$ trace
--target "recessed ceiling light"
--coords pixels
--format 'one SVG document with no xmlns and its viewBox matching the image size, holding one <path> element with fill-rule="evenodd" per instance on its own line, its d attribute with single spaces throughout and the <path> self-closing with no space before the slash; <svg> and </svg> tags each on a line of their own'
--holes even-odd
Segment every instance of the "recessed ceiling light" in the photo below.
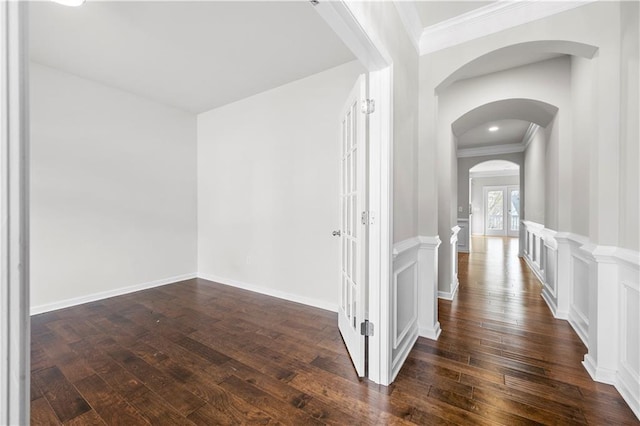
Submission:
<svg viewBox="0 0 640 426">
<path fill-rule="evenodd" d="M 86 1 L 84 0 L 52 0 L 55 2 L 62 5 L 75 7 L 80 6 Z"/>
<path fill-rule="evenodd" d="M 488 130 L 492 132 L 494 132 L 500 129 L 499 128 L 498 126 L 492 126 L 491 128 L 490 126 Z"/>
</svg>

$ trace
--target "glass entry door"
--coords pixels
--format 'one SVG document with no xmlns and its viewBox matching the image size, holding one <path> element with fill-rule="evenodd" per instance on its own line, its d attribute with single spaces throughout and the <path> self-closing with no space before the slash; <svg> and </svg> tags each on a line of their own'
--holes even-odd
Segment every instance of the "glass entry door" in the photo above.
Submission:
<svg viewBox="0 0 640 426">
<path fill-rule="evenodd" d="M 507 190 L 508 195 L 507 200 L 508 227 L 507 232 L 508 236 L 519 237 L 520 204 L 520 192 L 519 187 L 508 187 Z"/>
<path fill-rule="evenodd" d="M 484 209 L 485 235 L 514 236 L 519 236 L 520 200 L 519 186 L 490 186 L 484 188 Z"/>
</svg>

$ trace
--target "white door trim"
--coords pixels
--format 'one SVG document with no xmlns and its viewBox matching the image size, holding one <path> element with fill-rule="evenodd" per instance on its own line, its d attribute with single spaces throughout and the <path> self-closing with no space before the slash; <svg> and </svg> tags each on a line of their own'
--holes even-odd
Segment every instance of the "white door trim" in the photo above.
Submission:
<svg viewBox="0 0 640 426">
<path fill-rule="evenodd" d="M 29 280 L 28 247 L 29 243 L 28 172 L 29 119 L 28 112 L 27 3 L 2 0 L 0 4 L 0 89 L 0 202 L 0 402 L 0 424 L 29 424 L 30 414 L 30 355 Z"/>
<path fill-rule="evenodd" d="M 367 259 L 368 251 L 366 243 L 368 238 L 368 225 L 361 214 L 369 209 L 367 202 L 367 183 L 368 179 L 367 162 L 367 116 L 361 109 L 367 97 L 367 77 L 362 73 L 357 79 L 346 101 L 340 116 L 341 134 L 340 154 L 341 164 L 340 214 L 341 218 L 341 263 L 340 292 L 338 310 L 338 325 L 344 342 L 359 377 L 366 376 L 366 337 L 361 334 L 361 325 L 367 317 Z"/>
<path fill-rule="evenodd" d="M 392 224 L 392 166 L 393 162 L 392 151 L 392 90 L 393 66 L 391 58 L 375 35 L 365 29 L 363 18 L 358 19 L 345 1 L 320 1 L 316 6 L 317 11 L 342 40 L 353 52 L 369 73 L 369 97 L 375 100 L 375 112 L 369 116 L 369 188 L 368 192 L 369 208 L 372 218 L 369 230 L 368 255 L 368 320 L 374 324 L 374 335 L 369 338 L 368 351 L 368 378 L 376 383 L 387 385 L 392 381 L 391 372 L 391 347 L 390 324 L 391 312 L 389 304 L 390 294 L 393 231 Z"/>
<path fill-rule="evenodd" d="M 505 227 L 506 231 L 506 235 L 510 237 L 519 237 L 519 229 L 515 231 L 511 230 L 512 217 L 511 210 L 511 192 L 516 189 L 520 193 L 520 185 L 509 185 L 506 187 L 505 202 L 506 218 Z M 518 214 L 518 224 L 521 217 L 521 214 Z M 521 212 L 521 202 L 518 208 Z"/>
</svg>

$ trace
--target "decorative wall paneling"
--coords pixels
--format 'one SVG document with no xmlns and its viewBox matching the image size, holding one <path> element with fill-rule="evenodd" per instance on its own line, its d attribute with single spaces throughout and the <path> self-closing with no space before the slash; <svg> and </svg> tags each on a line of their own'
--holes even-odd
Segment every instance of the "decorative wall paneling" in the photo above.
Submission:
<svg viewBox="0 0 640 426">
<path fill-rule="evenodd" d="M 542 296 L 556 318 L 567 320 L 589 350 L 582 363 L 594 380 L 614 385 L 622 395 L 636 415 L 640 418 L 640 252 L 609 246 L 597 246 L 586 237 L 570 233 L 552 231 L 539 224 L 523 220 L 524 236 L 524 259 L 542 283 Z"/>
<path fill-rule="evenodd" d="M 440 326 L 437 320 L 437 250 L 440 244 L 439 237 L 416 237 L 408 239 L 394 245 L 393 254 L 393 276 L 390 294 L 391 327 L 390 334 L 392 341 L 392 378 L 394 378 L 408 355 L 419 335 L 431 339 L 437 339 L 440 333 Z"/>
</svg>

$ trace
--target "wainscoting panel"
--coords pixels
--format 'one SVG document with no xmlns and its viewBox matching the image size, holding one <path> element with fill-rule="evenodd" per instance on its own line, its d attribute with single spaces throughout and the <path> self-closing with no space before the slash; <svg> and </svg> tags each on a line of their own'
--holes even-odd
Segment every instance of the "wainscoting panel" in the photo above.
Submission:
<svg viewBox="0 0 640 426">
<path fill-rule="evenodd" d="M 589 285 L 589 263 L 587 259 L 574 253 L 571 254 L 570 292 L 569 322 L 583 342 L 588 348 L 589 324 L 589 296 L 590 292 Z"/>
<path fill-rule="evenodd" d="M 640 420 L 640 252 L 609 246 L 599 246 L 590 242 L 587 237 L 566 232 L 560 233 L 533 222 L 523 221 L 524 241 L 524 260 L 542 283 L 542 296 L 556 318 L 567 320 L 589 350 L 585 357 L 583 365 L 594 380 L 614 385 Z"/>
<path fill-rule="evenodd" d="M 405 240 L 394 245 L 393 254 L 393 275 L 390 304 L 389 308 L 392 315 L 390 335 L 392 340 L 392 361 L 391 382 L 395 378 L 419 335 L 431 339 L 438 339 L 441 330 L 437 317 L 437 267 L 438 263 L 437 252 L 441 241 L 436 237 L 416 237 Z"/>
<path fill-rule="evenodd" d="M 640 418 L 640 278 L 640 267 L 635 267 L 631 263 L 623 262 L 620 273 L 620 292 L 619 296 L 620 328 L 620 353 L 619 368 L 617 374 L 616 386 L 621 394 L 630 405 L 635 414 Z"/>
<path fill-rule="evenodd" d="M 545 283 L 543 262 L 540 261 L 541 253 L 541 245 L 544 246 L 542 235 L 545 226 L 524 220 L 522 223 L 525 229 L 525 238 L 526 244 L 525 246 L 524 257 L 529 266 L 541 283 Z"/>
<path fill-rule="evenodd" d="M 399 271 L 394 272 L 394 278 L 392 284 L 392 300 L 393 314 L 392 319 L 393 341 L 393 349 L 396 350 L 411 330 L 417 323 L 417 305 L 418 265 L 417 260 L 404 265 Z"/>
<path fill-rule="evenodd" d="M 420 246 L 419 238 L 413 238 L 394 245 L 393 275 L 390 305 L 392 316 L 390 335 L 392 339 L 392 362 L 391 381 L 394 380 L 418 337 L 417 305 L 418 297 L 418 253 Z"/>
</svg>

